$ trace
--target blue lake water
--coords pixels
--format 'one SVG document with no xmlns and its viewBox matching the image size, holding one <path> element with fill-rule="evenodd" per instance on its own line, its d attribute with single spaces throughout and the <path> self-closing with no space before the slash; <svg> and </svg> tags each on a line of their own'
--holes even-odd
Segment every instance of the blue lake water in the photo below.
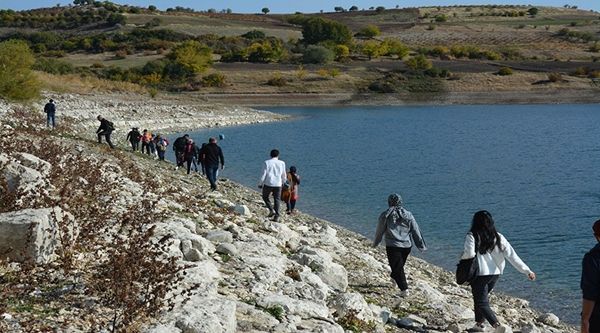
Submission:
<svg viewBox="0 0 600 333">
<path fill-rule="evenodd" d="M 498 230 L 505 235 L 521 257 L 538 275 L 538 281 L 532 282 L 509 266 L 498 285 L 499 290 L 527 299 L 541 310 L 554 312 L 563 320 L 575 323 L 578 315 L 581 294 L 579 288 L 581 257 L 595 242 L 591 232 L 591 224 L 600 217 L 600 105 L 499 105 L 495 106 L 475 106 L 266 108 L 270 111 L 296 116 L 293 120 L 275 123 L 205 130 L 191 134 L 196 141 L 203 142 L 210 136 L 226 135 L 220 143 L 225 155 L 226 167 L 223 176 L 255 189 L 263 161 L 272 148 L 278 148 L 288 166 L 295 165 L 303 180 L 297 208 L 372 238 L 379 213 L 386 208 L 387 195 L 398 191 L 403 197 L 407 208 L 413 212 L 429 245 L 429 252 L 416 255 L 450 270 L 454 269 L 474 212 L 480 209 L 488 209 L 495 218 Z"/>
</svg>

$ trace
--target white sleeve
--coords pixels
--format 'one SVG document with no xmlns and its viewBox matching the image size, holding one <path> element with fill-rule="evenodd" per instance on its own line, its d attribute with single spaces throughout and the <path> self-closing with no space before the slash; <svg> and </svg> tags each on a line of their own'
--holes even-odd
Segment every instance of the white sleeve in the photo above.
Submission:
<svg viewBox="0 0 600 333">
<path fill-rule="evenodd" d="M 285 162 L 282 161 L 282 167 L 283 169 L 281 175 L 282 181 L 282 185 L 286 182 L 287 178 L 287 172 Z"/>
<path fill-rule="evenodd" d="M 523 262 L 506 238 L 501 235 L 501 242 L 504 258 L 510 262 L 512 266 L 520 272 L 524 274 L 529 274 L 532 272 L 528 266 Z"/>
<path fill-rule="evenodd" d="M 262 174 L 259 180 L 259 181 L 258 185 L 260 186 L 264 185 L 264 182 L 266 178 L 267 174 L 267 165 L 266 160 L 263 164 Z"/>
<path fill-rule="evenodd" d="M 473 235 L 470 233 L 468 233 L 465 238 L 463 252 L 461 256 L 461 259 L 470 259 L 475 257 L 476 256 L 475 247 L 475 241 Z"/>
</svg>

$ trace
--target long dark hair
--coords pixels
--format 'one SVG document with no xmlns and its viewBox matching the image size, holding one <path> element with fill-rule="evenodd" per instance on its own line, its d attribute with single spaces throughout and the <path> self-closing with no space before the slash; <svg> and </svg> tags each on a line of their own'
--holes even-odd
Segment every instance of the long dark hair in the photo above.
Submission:
<svg viewBox="0 0 600 333">
<path fill-rule="evenodd" d="M 491 215 L 488 211 L 482 210 L 475 213 L 472 220 L 472 225 L 470 231 L 473 235 L 478 245 L 478 251 L 480 254 L 484 254 L 493 250 L 497 246 L 501 249 L 501 239 L 494 225 L 494 221 Z"/>
</svg>

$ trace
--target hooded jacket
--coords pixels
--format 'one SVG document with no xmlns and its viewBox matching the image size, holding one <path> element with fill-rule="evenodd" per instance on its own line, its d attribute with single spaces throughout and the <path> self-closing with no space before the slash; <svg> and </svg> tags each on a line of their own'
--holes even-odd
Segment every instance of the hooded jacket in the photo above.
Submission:
<svg viewBox="0 0 600 333">
<path fill-rule="evenodd" d="M 377 246 L 385 235 L 385 243 L 387 247 L 411 248 L 414 243 L 419 249 L 423 251 L 427 249 L 426 243 L 421 233 L 418 225 L 411 212 L 402 207 L 402 200 L 400 196 L 396 194 L 391 194 L 388 199 L 389 208 L 380 214 L 374 241 L 372 246 Z"/>
</svg>

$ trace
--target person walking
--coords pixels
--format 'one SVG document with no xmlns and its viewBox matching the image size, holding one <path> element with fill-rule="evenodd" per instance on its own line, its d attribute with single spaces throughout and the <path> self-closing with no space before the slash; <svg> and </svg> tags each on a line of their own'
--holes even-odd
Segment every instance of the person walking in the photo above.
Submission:
<svg viewBox="0 0 600 333">
<path fill-rule="evenodd" d="M 200 165 L 202 175 L 204 175 L 206 174 L 206 170 L 205 165 L 204 158 L 202 154 L 203 149 L 204 149 L 207 144 L 206 143 L 202 143 L 202 144 L 198 151 L 197 156 L 197 160 Z"/>
<path fill-rule="evenodd" d="M 298 197 L 298 188 L 300 184 L 300 177 L 297 173 L 297 170 L 295 166 L 291 166 L 287 175 L 287 180 L 284 184 L 282 190 L 282 199 L 286 204 L 287 209 L 286 210 L 286 214 L 293 214 Z"/>
<path fill-rule="evenodd" d="M 167 147 L 169 143 L 167 138 L 163 138 L 160 134 L 157 134 L 154 140 L 159 161 L 164 161 L 165 159 L 165 155 Z"/>
<path fill-rule="evenodd" d="M 44 107 L 44 111 L 47 115 L 47 127 L 50 127 L 50 124 L 52 124 L 52 128 L 56 127 L 55 117 L 56 109 L 53 99 L 50 99 L 48 103 L 46 103 Z"/>
<path fill-rule="evenodd" d="M 184 149 L 184 158 L 187 164 L 187 174 L 190 174 L 191 167 L 193 163 L 194 157 L 196 155 L 197 149 L 196 151 L 196 146 L 193 140 L 192 139 L 188 139 Z"/>
<path fill-rule="evenodd" d="M 224 156 L 221 148 L 217 145 L 215 137 L 211 137 L 208 144 L 202 148 L 200 155 L 204 163 L 206 175 L 210 183 L 211 189 L 213 191 L 217 190 L 217 174 L 219 167 L 220 163 L 222 171 L 224 168 Z"/>
<path fill-rule="evenodd" d="M 96 132 L 97 133 L 98 143 L 102 143 L 102 139 L 101 141 L 102 136 L 104 136 L 106 141 L 112 150 L 113 148 L 114 150 L 114 145 L 112 143 L 110 138 L 111 134 L 115 129 L 114 124 L 106 119 L 99 115 L 97 118 L 100 122 L 100 125 Z"/>
<path fill-rule="evenodd" d="M 391 276 L 400 290 L 400 297 L 407 297 L 409 294 L 409 289 L 404 268 L 413 244 L 421 251 L 426 251 L 427 247 L 418 225 L 412 213 L 403 207 L 402 197 L 398 194 L 390 194 L 388 197 L 388 208 L 380 214 L 373 243 L 373 247 L 377 247 L 381 242 L 384 237 L 385 239 L 386 252 L 391 271 Z"/>
<path fill-rule="evenodd" d="M 152 134 L 146 129 L 144 129 L 141 136 L 141 152 L 147 154 L 147 155 L 151 155 L 150 143 L 152 140 Z"/>
<path fill-rule="evenodd" d="M 176 161 L 176 165 L 175 169 L 176 171 L 179 167 L 183 167 L 185 160 L 184 152 L 187 141 L 189 139 L 189 135 L 185 133 L 185 135 L 176 139 L 173 144 L 173 149 L 175 153 Z"/>
<path fill-rule="evenodd" d="M 262 197 L 265 204 L 269 211 L 268 217 L 273 217 L 273 221 L 278 221 L 280 216 L 279 211 L 282 185 L 286 182 L 286 169 L 285 162 L 279 159 L 279 152 L 276 148 L 270 151 L 270 159 L 264 161 L 262 173 L 261 178 L 260 176 L 258 187 L 262 189 Z M 274 206 L 271 205 L 270 199 L 270 195 L 272 195 L 274 200 Z"/>
<path fill-rule="evenodd" d="M 484 332 L 484 321 L 488 321 L 491 326 L 495 328 L 495 333 L 502 333 L 510 330 L 506 325 L 500 324 L 494 312 L 490 306 L 488 296 L 493 289 L 504 269 L 507 260 L 520 272 L 524 274 L 532 281 L 536 279 L 536 275 L 521 259 L 506 238 L 496 230 L 492 216 L 488 211 L 482 210 L 474 214 L 471 227 L 465 238 L 464 248 L 461 259 L 467 259 L 476 258 L 479 268 L 477 276 L 471 283 L 471 289 L 474 301 L 475 325 L 469 332 Z"/>
<path fill-rule="evenodd" d="M 135 152 L 138 150 L 141 137 L 141 135 L 138 129 L 139 128 L 133 127 L 131 130 L 127 135 L 126 140 L 129 141 L 132 147 L 132 151 Z"/>
<path fill-rule="evenodd" d="M 581 333 L 596 333 L 600 332 L 600 219 L 593 224 L 593 233 L 597 243 L 590 251 L 585 254 L 582 263 L 582 270 L 580 286 L 582 290 Z"/>
</svg>

